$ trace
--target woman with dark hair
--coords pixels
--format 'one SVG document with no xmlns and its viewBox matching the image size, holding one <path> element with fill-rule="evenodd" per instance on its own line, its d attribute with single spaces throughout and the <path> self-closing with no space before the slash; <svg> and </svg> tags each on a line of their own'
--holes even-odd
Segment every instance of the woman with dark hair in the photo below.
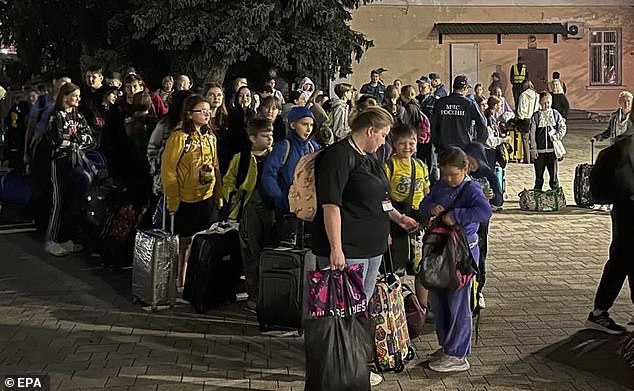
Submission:
<svg viewBox="0 0 634 391">
<path fill-rule="evenodd" d="M 400 90 L 393 85 L 389 85 L 386 89 L 385 98 L 383 108 L 392 114 L 396 125 L 400 124 L 402 118 L 404 117 L 405 111 L 404 107 L 399 103 Z"/>
<path fill-rule="evenodd" d="M 152 103 L 150 95 L 146 92 L 142 91 L 135 94 L 132 101 L 133 115 L 126 121 L 125 130 L 126 142 L 125 144 L 128 169 L 124 173 L 125 184 L 132 202 L 139 205 L 147 204 L 151 193 L 152 185 L 152 180 L 150 174 L 150 167 L 146 157 L 150 136 L 157 124 L 156 116 L 150 112 Z"/>
<path fill-rule="evenodd" d="M 474 96 L 477 97 L 483 97 L 484 99 L 484 93 L 483 86 L 481 83 L 477 83 L 474 87 Z"/>
<path fill-rule="evenodd" d="M 486 101 L 483 101 L 483 106 L 486 107 L 483 113 L 487 121 L 488 137 L 485 143 L 485 153 L 488 164 L 491 169 L 495 169 L 496 159 L 496 148 L 504 142 L 511 142 L 510 137 L 501 137 L 501 134 L 498 120 L 496 116 L 500 109 L 502 102 L 500 98 L 492 94 Z"/>
<path fill-rule="evenodd" d="M 214 83 L 210 83 L 207 87 L 204 96 L 210 103 L 211 110 L 210 117 L 210 122 L 209 124 L 215 136 L 217 136 L 222 133 L 222 130 L 228 127 L 228 112 L 226 108 L 224 92 L 220 84 Z"/>
<path fill-rule="evenodd" d="M 282 108 L 281 102 L 275 96 L 269 96 L 262 99 L 260 106 L 258 110 L 258 115 L 263 118 L 267 119 L 273 123 L 273 137 L 275 142 L 286 138 L 287 134 L 286 127 L 280 115 Z"/>
<path fill-rule="evenodd" d="M 71 239 L 75 236 L 78 222 L 73 220 L 76 215 L 72 213 L 76 198 L 72 195 L 78 193 L 71 182 L 72 171 L 81 162 L 80 148 L 90 145 L 92 141 L 92 134 L 86 120 L 78 110 L 80 98 L 80 89 L 76 84 L 66 83 L 60 89 L 56 100 L 54 114 L 50 117 L 48 134 L 51 144 L 51 177 L 53 192 L 53 205 L 46 235 L 45 251 L 50 254 L 59 257 L 83 250 L 83 246 L 74 243 Z"/>
<path fill-rule="evenodd" d="M 153 177 L 153 194 L 158 195 L 163 193 L 160 173 L 161 161 L 161 157 L 167 141 L 176 128 L 180 126 L 182 117 L 183 106 L 185 99 L 194 94 L 188 90 L 175 91 L 171 96 L 170 110 L 158 123 L 154 129 L 150 137 L 147 148 L 147 158 L 150 168 L 150 173 Z"/>
<path fill-rule="evenodd" d="M 131 117 L 134 113 L 133 102 L 133 98 L 136 93 L 143 91 L 149 94 L 151 101 L 151 111 L 159 118 L 163 117 L 168 111 L 163 101 L 156 92 L 150 92 L 147 88 L 143 79 L 139 74 L 131 73 L 124 77 L 123 96 L 119 103 L 120 107 L 126 118 Z"/>
<path fill-rule="evenodd" d="M 200 95 L 192 95 L 185 100 L 182 116 L 182 126 L 171 135 L 166 144 L 161 163 L 161 177 L 168 212 L 175 215 L 174 233 L 179 235 L 179 266 L 177 286 L 183 288 L 186 274 L 186 252 L 191 242 L 191 237 L 196 233 L 209 228 L 212 223 L 214 207 L 222 207 L 222 186 L 219 168 L 216 139 L 208 125 L 211 111 L 210 103 Z"/>
<path fill-rule="evenodd" d="M 233 102 L 233 107 L 229 113 L 229 126 L 224 132 L 220 133 L 218 139 L 220 169 L 223 176 L 226 171 L 233 156 L 237 153 L 250 149 L 250 142 L 247 134 L 246 127 L 248 121 L 256 116 L 256 112 L 253 108 L 253 95 L 251 89 L 247 86 L 243 86 L 237 89 Z"/>
<path fill-rule="evenodd" d="M 432 145 L 430 137 L 430 123 L 428 118 L 423 112 L 416 98 L 416 90 L 412 85 L 407 85 L 401 88 L 400 98 L 404 108 L 404 112 L 400 122 L 411 127 L 417 131 L 417 150 L 416 157 L 420 159 L 429 167 L 433 167 L 432 156 Z"/>
</svg>

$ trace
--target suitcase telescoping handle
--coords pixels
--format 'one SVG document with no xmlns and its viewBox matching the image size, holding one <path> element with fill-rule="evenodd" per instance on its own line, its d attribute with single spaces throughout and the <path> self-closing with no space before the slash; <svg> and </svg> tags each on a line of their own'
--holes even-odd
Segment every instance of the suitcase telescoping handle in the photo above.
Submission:
<svg viewBox="0 0 634 391">
<path fill-rule="evenodd" d="M 174 226 L 175 214 L 170 213 L 167 209 L 166 202 L 166 198 L 164 195 L 162 199 L 163 203 L 162 224 L 162 230 L 166 232 L 166 217 L 169 212 L 171 227 L 170 234 L 174 235 Z"/>
<path fill-rule="evenodd" d="M 385 280 L 390 288 L 396 281 L 393 264 L 393 262 L 390 245 L 388 242 L 387 250 L 382 258 L 383 268 L 384 270 Z"/>
<path fill-rule="evenodd" d="M 595 142 L 594 138 L 592 139 L 591 140 L 591 164 L 594 164 L 594 158 L 595 146 Z"/>
</svg>

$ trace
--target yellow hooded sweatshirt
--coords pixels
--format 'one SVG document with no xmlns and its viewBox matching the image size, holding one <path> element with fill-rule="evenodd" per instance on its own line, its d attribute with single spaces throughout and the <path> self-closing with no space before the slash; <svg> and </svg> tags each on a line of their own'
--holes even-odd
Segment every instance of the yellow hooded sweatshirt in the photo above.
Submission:
<svg viewBox="0 0 634 391">
<path fill-rule="evenodd" d="M 177 212 L 180 202 L 194 203 L 199 202 L 213 196 L 217 206 L 222 206 L 222 186 L 217 153 L 216 138 L 212 133 L 202 134 L 198 131 L 188 134 L 179 128 L 168 139 L 162 156 L 161 169 L 161 178 L 168 211 Z M 206 164 L 213 169 L 210 174 L 211 180 L 203 185 L 200 180 L 201 167 Z"/>
</svg>

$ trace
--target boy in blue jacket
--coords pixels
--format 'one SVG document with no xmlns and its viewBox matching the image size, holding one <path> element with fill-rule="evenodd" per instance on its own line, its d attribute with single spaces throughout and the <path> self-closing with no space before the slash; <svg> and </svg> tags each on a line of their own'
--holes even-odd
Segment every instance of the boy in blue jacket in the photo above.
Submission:
<svg viewBox="0 0 634 391">
<path fill-rule="evenodd" d="M 460 148 L 450 147 L 440 154 L 439 163 L 441 171 L 441 181 L 432 186 L 430 194 L 424 198 L 420 206 L 420 222 L 425 223 L 438 217 L 448 226 L 458 225 L 464 228 L 469 246 L 474 259 L 479 259 L 478 235 L 477 233 L 480 223 L 488 221 L 492 214 L 492 208 L 478 184 L 468 178 L 469 162 L 466 154 Z M 429 369 L 439 372 L 467 371 L 470 367 L 467 357 L 470 353 L 472 326 L 472 316 L 469 302 L 470 280 L 463 288 L 453 292 L 436 289 L 429 290 L 435 318 L 435 326 L 440 349 L 431 355 Z"/>
<path fill-rule="evenodd" d="M 264 193 L 274 204 L 276 212 L 276 224 L 282 224 L 281 218 L 289 212 L 288 192 L 294 178 L 294 171 L 301 157 L 319 150 L 319 145 L 311 139 L 314 123 L 314 116 L 309 108 L 296 106 L 289 111 L 288 119 L 291 130 L 286 139 L 279 141 L 273 146 L 273 150 L 263 166 L 262 177 L 262 189 Z"/>
</svg>

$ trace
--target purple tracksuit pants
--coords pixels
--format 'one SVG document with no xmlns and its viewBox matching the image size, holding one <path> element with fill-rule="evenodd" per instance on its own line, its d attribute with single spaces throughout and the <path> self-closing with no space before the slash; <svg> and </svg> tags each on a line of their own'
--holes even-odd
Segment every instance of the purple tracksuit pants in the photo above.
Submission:
<svg viewBox="0 0 634 391">
<path fill-rule="evenodd" d="M 472 315 L 469 300 L 469 295 L 471 288 L 472 280 L 461 289 L 454 292 L 448 292 L 441 290 L 430 290 L 432 308 L 437 336 L 439 344 L 447 355 L 461 358 L 469 355 L 471 350 L 472 320 Z M 479 259 L 479 249 L 477 245 L 471 249 L 474 259 Z"/>
</svg>

